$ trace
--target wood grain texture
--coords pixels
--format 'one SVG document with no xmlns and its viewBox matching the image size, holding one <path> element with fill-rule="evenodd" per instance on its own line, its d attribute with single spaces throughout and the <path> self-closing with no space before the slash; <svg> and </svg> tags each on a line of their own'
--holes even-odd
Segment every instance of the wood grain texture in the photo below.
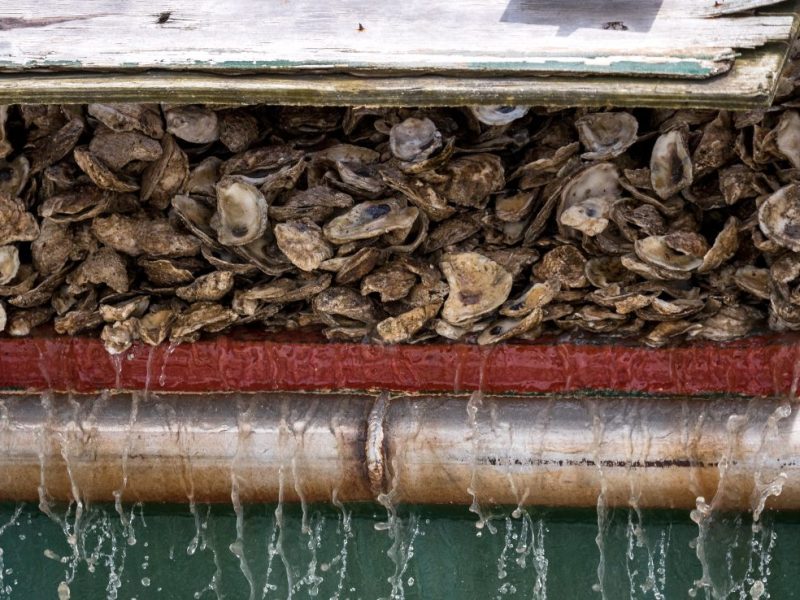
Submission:
<svg viewBox="0 0 800 600">
<path fill-rule="evenodd" d="M 429 73 L 534 75 L 538 74 L 629 75 L 703 79 L 729 70 L 738 51 L 789 39 L 793 18 L 791 1 L 787 9 L 746 16 L 726 14 L 769 4 L 788 5 L 774 0 L 501 0 L 341 0 L 326 3 L 319 0 L 228 0 L 175 0 L 161 6 L 149 0 L 15 0 L 0 8 L 0 68 L 6 72 L 57 69 L 62 71 L 160 69 L 271 73 L 321 72 L 395 75 Z"/>
</svg>

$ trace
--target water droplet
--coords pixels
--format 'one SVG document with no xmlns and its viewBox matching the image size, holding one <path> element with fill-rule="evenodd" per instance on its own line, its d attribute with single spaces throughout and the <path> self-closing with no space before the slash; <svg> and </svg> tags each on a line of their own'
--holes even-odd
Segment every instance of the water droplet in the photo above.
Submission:
<svg viewBox="0 0 800 600">
<path fill-rule="evenodd" d="M 749 591 L 750 595 L 753 600 L 757 600 L 761 598 L 765 591 L 765 587 L 763 581 L 758 580 L 754 582 Z"/>
<path fill-rule="evenodd" d="M 71 592 L 70 594 L 70 589 L 68 585 L 65 581 L 59 583 L 57 590 L 58 594 L 58 600 L 70 600 Z"/>
</svg>

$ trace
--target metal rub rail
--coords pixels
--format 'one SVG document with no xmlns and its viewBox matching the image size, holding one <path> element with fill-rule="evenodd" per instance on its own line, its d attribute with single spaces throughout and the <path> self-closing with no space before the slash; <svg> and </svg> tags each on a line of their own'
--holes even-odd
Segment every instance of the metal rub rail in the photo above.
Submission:
<svg viewBox="0 0 800 600">
<path fill-rule="evenodd" d="M 85 395 L 7 394 L 0 401 L 0 500 L 79 499 L 84 502 L 109 501 L 120 495 L 123 501 L 229 501 L 234 480 L 242 501 L 330 501 L 335 493 L 340 500 L 499 505 L 594 506 L 600 494 L 608 505 L 691 508 L 700 496 L 715 509 L 763 508 L 800 509 L 800 420 L 789 401 L 773 399 L 581 396 L 422 395 L 287 393 L 164 395 L 137 393 Z"/>
</svg>

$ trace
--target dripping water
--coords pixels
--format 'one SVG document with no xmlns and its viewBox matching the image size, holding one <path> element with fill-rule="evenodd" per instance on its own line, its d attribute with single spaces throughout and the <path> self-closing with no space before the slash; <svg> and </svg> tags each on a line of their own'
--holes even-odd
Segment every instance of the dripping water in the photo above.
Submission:
<svg viewBox="0 0 800 600">
<path fill-rule="evenodd" d="M 496 528 L 490 523 L 490 518 L 485 514 L 480 505 L 478 497 L 478 462 L 481 448 L 480 443 L 480 434 L 478 420 L 478 414 L 483 405 L 483 393 L 480 391 L 476 391 L 471 394 L 466 406 L 467 418 L 467 422 L 470 432 L 468 438 L 472 443 L 472 457 L 470 481 L 467 491 L 472 499 L 469 510 L 477 516 L 476 528 L 481 531 L 485 525 L 491 534 L 496 534 Z"/>
<path fill-rule="evenodd" d="M 605 426 L 602 415 L 598 410 L 596 402 L 589 401 L 589 412 L 592 422 L 592 430 L 593 440 L 592 444 L 593 458 L 598 470 L 600 488 L 596 505 L 598 533 L 595 540 L 599 553 L 599 558 L 596 571 L 597 581 L 593 586 L 593 591 L 600 593 L 602 599 L 606 600 L 605 583 L 606 558 L 605 545 L 605 537 L 609 526 L 608 517 L 608 508 L 606 503 L 607 495 L 607 484 L 601 456 L 601 448 L 603 441 Z"/>
<path fill-rule="evenodd" d="M 13 586 L 4 580 L 5 572 L 4 555 L 4 551 L 2 547 L 0 547 L 0 595 L 4 594 L 10 596 L 13 591 Z M 10 519 L 0 527 L 0 539 L 8 529 L 17 525 L 24 506 L 22 503 L 18 503 Z"/>
<path fill-rule="evenodd" d="M 690 518 L 698 527 L 698 534 L 694 541 L 695 552 L 701 566 L 702 574 L 701 579 L 694 582 L 694 586 L 689 590 L 689 595 L 694 598 L 699 590 L 706 590 L 715 597 L 724 597 L 726 592 L 718 588 L 712 577 L 707 545 L 713 520 L 715 507 L 723 500 L 726 489 L 727 477 L 740 433 L 748 421 L 747 415 L 732 414 L 726 419 L 727 442 L 725 451 L 719 462 L 719 479 L 716 491 L 711 503 L 707 503 L 703 496 L 696 497 L 696 509 L 691 511 Z"/>
<path fill-rule="evenodd" d="M 348 546 L 353 535 L 352 526 L 352 514 L 338 498 L 338 491 L 335 489 L 332 494 L 332 505 L 338 509 L 339 515 L 338 531 L 342 540 L 342 544 L 337 556 L 333 559 L 332 563 L 338 562 L 338 569 L 337 573 L 338 579 L 336 591 L 330 600 L 340 600 L 343 591 L 345 579 L 347 574 L 348 558 Z"/>
<path fill-rule="evenodd" d="M 138 415 L 140 398 L 138 392 L 131 392 L 131 406 L 129 420 L 126 429 L 126 440 L 121 459 L 122 471 L 122 483 L 120 488 L 113 491 L 115 509 L 118 515 L 129 546 L 136 544 L 135 530 L 132 526 L 132 512 L 130 516 L 126 513 L 123 504 L 123 496 L 128 484 L 128 461 L 132 442 L 133 432 L 136 421 Z M 147 396 L 147 386 L 145 389 L 145 400 Z M 149 358 L 148 360 L 148 372 L 149 370 Z"/>
<path fill-rule="evenodd" d="M 163 356 L 163 360 L 160 373 L 158 380 L 159 386 L 162 390 L 165 387 L 167 378 L 167 368 L 170 357 L 173 355 L 179 345 L 179 342 L 170 341 L 166 350 Z"/>
<path fill-rule="evenodd" d="M 244 539 L 244 512 L 239 493 L 239 480 L 236 471 L 243 449 L 252 431 L 251 421 L 253 408 L 252 404 L 244 411 L 241 402 L 237 414 L 237 425 L 238 431 L 236 451 L 231 466 L 231 498 L 236 518 L 236 539 L 229 547 L 230 552 L 238 559 L 240 569 L 249 586 L 249 600 L 255 600 L 255 586 L 254 579 L 245 554 Z"/>
<path fill-rule="evenodd" d="M 754 486 L 751 504 L 753 523 L 753 527 L 757 528 L 760 517 L 765 507 L 767 499 L 771 496 L 779 496 L 788 477 L 785 472 L 780 472 L 773 478 L 764 480 L 763 473 L 766 461 L 767 443 L 778 437 L 778 429 L 780 421 L 789 417 L 792 411 L 791 405 L 787 403 L 779 406 L 770 414 L 762 430 L 759 447 L 756 453 L 757 463 L 754 473 Z"/>
</svg>

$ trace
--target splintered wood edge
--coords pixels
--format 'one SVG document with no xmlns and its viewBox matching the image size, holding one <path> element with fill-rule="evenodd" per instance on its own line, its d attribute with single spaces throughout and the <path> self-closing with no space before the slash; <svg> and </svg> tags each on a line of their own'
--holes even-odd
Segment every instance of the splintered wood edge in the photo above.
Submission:
<svg viewBox="0 0 800 600">
<path fill-rule="evenodd" d="M 361 77 L 350 75 L 227 75 L 186 71 L 50 73 L 0 74 L 0 104 L 35 103 L 150 102 L 305 105 L 453 106 L 487 104 L 551 106 L 555 107 L 592 106 L 681 107 L 747 109 L 770 106 L 777 88 L 778 78 L 788 55 L 791 43 L 773 43 L 758 49 L 743 52 L 728 73 L 709 80 L 683 80 L 650 78 L 596 77 L 462 77 L 429 75 L 409 77 Z M 798 22 L 796 18 L 791 37 L 797 34 Z"/>
</svg>

